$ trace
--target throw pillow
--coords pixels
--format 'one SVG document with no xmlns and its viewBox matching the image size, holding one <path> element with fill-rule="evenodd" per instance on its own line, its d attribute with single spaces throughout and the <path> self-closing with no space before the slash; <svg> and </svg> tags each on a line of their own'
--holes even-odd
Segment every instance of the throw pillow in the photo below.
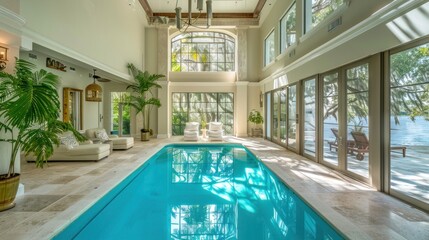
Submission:
<svg viewBox="0 0 429 240">
<path fill-rule="evenodd" d="M 76 139 L 73 135 L 65 135 L 60 137 L 60 144 L 62 145 L 64 145 L 68 148 L 66 149 L 71 149 L 79 145 L 79 144 Z"/>
<path fill-rule="evenodd" d="M 103 128 L 102 130 L 98 130 L 95 132 L 96 138 L 100 140 L 101 141 L 105 141 L 109 140 L 109 138 L 105 130 Z"/>
</svg>

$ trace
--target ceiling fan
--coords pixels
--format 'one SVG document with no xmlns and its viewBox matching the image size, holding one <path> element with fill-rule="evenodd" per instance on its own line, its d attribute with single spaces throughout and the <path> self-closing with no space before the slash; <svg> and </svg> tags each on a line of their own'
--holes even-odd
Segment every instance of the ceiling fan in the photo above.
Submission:
<svg viewBox="0 0 429 240">
<path fill-rule="evenodd" d="M 94 80 L 94 83 L 96 79 L 98 82 L 109 82 L 112 80 L 104 78 L 103 78 L 98 75 L 96 75 L 96 69 L 93 69 L 94 73 L 93 72 L 92 77 L 90 73 L 90 78 L 91 76 Z"/>
</svg>

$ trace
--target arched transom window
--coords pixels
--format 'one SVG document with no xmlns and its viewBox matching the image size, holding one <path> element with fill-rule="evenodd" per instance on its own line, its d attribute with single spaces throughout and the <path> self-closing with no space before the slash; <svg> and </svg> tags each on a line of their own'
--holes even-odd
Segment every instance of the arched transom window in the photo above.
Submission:
<svg viewBox="0 0 429 240">
<path fill-rule="evenodd" d="M 171 71 L 176 72 L 202 72 L 206 71 L 219 72 L 226 72 L 235 71 L 235 42 L 234 38 L 226 34 L 217 32 L 189 32 L 180 34 L 172 39 L 171 44 Z"/>
</svg>

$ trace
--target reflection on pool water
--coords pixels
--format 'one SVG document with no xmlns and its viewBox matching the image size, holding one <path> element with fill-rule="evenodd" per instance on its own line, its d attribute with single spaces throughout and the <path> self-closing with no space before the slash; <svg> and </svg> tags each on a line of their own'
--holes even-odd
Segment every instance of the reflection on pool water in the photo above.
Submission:
<svg viewBox="0 0 429 240">
<path fill-rule="evenodd" d="M 54 238 L 55 239 L 212 239 L 240 239 L 244 240 L 261 239 L 344 239 L 337 232 L 301 200 L 244 147 L 235 144 L 197 145 L 177 145 L 165 147 Z"/>
</svg>

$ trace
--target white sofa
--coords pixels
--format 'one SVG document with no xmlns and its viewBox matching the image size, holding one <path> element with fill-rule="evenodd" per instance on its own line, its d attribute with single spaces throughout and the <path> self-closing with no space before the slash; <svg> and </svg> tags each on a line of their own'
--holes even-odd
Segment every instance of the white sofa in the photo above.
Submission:
<svg viewBox="0 0 429 240">
<path fill-rule="evenodd" d="M 67 132 L 60 135 L 60 140 L 61 144 L 55 148 L 53 155 L 47 161 L 97 161 L 109 156 L 110 152 L 110 144 L 94 144 L 89 141 L 82 143 L 78 143 L 71 132 Z M 30 154 L 26 158 L 27 162 L 31 162 L 36 160 L 35 156 Z"/>
<path fill-rule="evenodd" d="M 187 141 L 197 141 L 199 137 L 199 123 L 197 122 L 187 122 L 184 131 L 184 140 Z"/>
<path fill-rule="evenodd" d="M 85 130 L 85 134 L 88 139 L 94 140 L 98 140 L 102 142 L 108 140 L 112 141 L 113 150 L 125 150 L 130 148 L 134 146 L 134 138 L 132 137 L 119 137 L 116 135 L 108 135 L 105 130 L 106 129 L 100 128 L 91 128 L 93 129 L 89 129 Z"/>
</svg>

